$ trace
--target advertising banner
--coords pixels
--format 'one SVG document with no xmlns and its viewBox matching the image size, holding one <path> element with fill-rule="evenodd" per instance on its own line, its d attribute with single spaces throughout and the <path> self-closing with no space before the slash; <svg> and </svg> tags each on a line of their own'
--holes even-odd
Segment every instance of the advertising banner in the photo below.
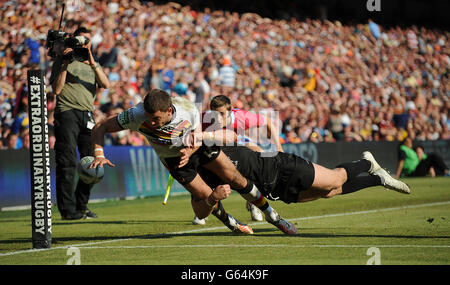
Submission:
<svg viewBox="0 0 450 285">
<path fill-rule="evenodd" d="M 105 166 L 105 175 L 102 181 L 95 185 L 92 191 L 91 200 L 100 199 L 120 199 L 136 197 L 164 196 L 168 181 L 168 172 L 151 147 L 105 146 L 105 154 L 117 167 Z M 296 154 L 304 158 L 332 169 L 340 163 L 360 159 L 362 151 L 368 150 L 372 152 L 380 165 L 391 173 L 395 173 L 398 161 L 397 154 L 399 142 L 362 142 L 312 143 L 290 144 L 283 145 L 285 152 Z M 31 205 L 30 196 L 30 156 L 28 150 L 0 150 L 0 208 L 4 209 L 10 207 Z M 436 152 L 443 157 L 446 164 L 450 166 L 450 141 L 446 140 L 420 142 L 426 153 Z M 50 150 L 52 202 L 56 203 L 55 173 L 54 152 Z M 171 189 L 171 194 L 182 193 L 188 193 L 176 180 Z"/>
</svg>

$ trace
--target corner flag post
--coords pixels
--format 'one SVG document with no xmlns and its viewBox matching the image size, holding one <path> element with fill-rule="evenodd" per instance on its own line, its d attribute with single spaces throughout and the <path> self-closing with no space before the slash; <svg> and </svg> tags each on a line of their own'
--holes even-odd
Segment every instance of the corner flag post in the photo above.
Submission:
<svg viewBox="0 0 450 285">
<path fill-rule="evenodd" d="M 32 244 L 34 249 L 39 249 L 50 248 L 51 244 L 52 229 L 51 216 L 51 205 L 52 207 L 51 194 L 50 163 L 50 156 L 48 134 L 48 113 L 43 71 L 39 69 L 37 70 L 29 70 L 27 74 L 28 84 L 28 93 L 29 103 L 28 107 L 29 123 L 30 149 L 31 194 L 32 232 Z"/>
<path fill-rule="evenodd" d="M 162 204 L 165 205 L 167 204 L 167 202 L 170 192 L 174 179 L 173 178 L 171 175 L 172 174 L 169 174 L 168 181 L 168 182 L 165 195 L 164 200 Z"/>
</svg>

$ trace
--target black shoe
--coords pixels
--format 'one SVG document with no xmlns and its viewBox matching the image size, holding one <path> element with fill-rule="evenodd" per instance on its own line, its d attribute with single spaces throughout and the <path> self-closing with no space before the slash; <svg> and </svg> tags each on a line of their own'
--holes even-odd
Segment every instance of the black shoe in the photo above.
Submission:
<svg viewBox="0 0 450 285">
<path fill-rule="evenodd" d="M 65 220 L 75 220 L 86 219 L 86 215 L 80 212 L 73 212 L 75 213 L 70 213 L 63 215 L 62 214 L 62 219 Z"/>
<path fill-rule="evenodd" d="M 87 209 L 83 212 L 87 219 L 93 219 L 98 218 L 98 215 L 95 213 L 88 209 Z"/>
</svg>

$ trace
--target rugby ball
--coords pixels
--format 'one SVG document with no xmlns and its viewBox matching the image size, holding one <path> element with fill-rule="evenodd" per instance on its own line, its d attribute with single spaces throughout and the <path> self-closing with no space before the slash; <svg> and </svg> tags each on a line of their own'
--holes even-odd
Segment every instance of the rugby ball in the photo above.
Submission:
<svg viewBox="0 0 450 285">
<path fill-rule="evenodd" d="M 96 168 L 89 168 L 95 157 L 91 156 L 85 156 L 78 162 L 77 169 L 79 177 L 84 183 L 89 184 L 95 184 L 101 181 L 104 176 L 104 168 L 102 167 L 97 166 Z"/>
</svg>

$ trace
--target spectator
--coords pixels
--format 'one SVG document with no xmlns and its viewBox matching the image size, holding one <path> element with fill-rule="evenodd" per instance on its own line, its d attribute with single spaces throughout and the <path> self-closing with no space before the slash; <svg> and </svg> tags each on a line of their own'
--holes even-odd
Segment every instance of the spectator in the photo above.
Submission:
<svg viewBox="0 0 450 285">
<path fill-rule="evenodd" d="M 28 114 L 28 95 L 24 93 L 19 94 L 16 98 L 21 102 L 16 105 L 16 114 L 14 118 L 14 120 L 11 126 L 11 132 L 18 134 L 21 128 L 26 127 L 24 128 L 28 128 L 29 123 Z"/>
<path fill-rule="evenodd" d="M 5 144 L 7 149 L 11 150 L 18 149 L 17 145 L 18 139 L 18 134 L 10 132 L 7 136 L 6 138 L 6 142 Z"/>
<path fill-rule="evenodd" d="M 175 74 L 174 73 L 174 59 L 172 58 L 170 58 L 167 63 L 167 66 L 163 69 L 162 73 L 162 77 L 163 89 L 164 90 L 170 94 L 171 91 L 173 86 L 174 78 Z"/>
<path fill-rule="evenodd" d="M 423 148 L 419 147 L 413 148 L 413 142 L 411 138 L 407 137 L 401 144 L 398 151 L 398 160 L 399 160 L 396 173 L 396 176 L 399 177 L 402 175 L 415 177 L 431 175 L 433 178 L 437 174 L 448 176 L 449 174 L 449 169 L 443 160 L 442 157 L 435 153 L 432 153 L 428 155 L 424 153 Z"/>
<path fill-rule="evenodd" d="M 373 37 L 377 40 L 379 39 L 380 35 L 381 35 L 379 26 L 373 21 L 370 18 L 368 22 L 368 23 L 370 31 Z"/>
<path fill-rule="evenodd" d="M 121 101 L 121 99 L 118 93 L 114 91 L 112 91 L 108 93 L 109 100 L 110 101 L 100 106 L 100 110 L 108 116 L 109 114 L 110 116 L 113 109 L 118 108 L 124 109 L 124 107 Z"/>
<path fill-rule="evenodd" d="M 205 110 L 206 108 L 207 110 L 211 89 L 209 84 L 205 78 L 203 72 L 199 72 L 196 76 L 196 80 L 194 82 L 194 93 L 196 94 L 195 101 L 196 104 L 201 104 Z"/>
<path fill-rule="evenodd" d="M 219 81 L 221 86 L 232 87 L 236 86 L 235 85 L 235 71 L 233 67 L 232 66 L 231 59 L 229 55 L 225 55 L 223 58 L 222 65 L 220 69 L 219 70 Z"/>
<path fill-rule="evenodd" d="M 129 144 L 128 142 L 129 130 L 124 130 L 117 133 L 115 138 L 113 142 L 113 145 L 122 146 L 130 145 Z"/>
<path fill-rule="evenodd" d="M 449 80 L 450 52 L 448 48 L 449 31 L 419 27 L 402 28 L 398 27 L 386 28 L 373 22 L 345 25 L 337 21 L 308 19 L 300 20 L 293 18 L 284 20 L 264 18 L 254 13 L 237 14 L 226 11 L 206 9 L 199 11 L 171 3 L 156 5 L 150 2 L 132 0 L 128 1 L 83 1 L 83 8 L 66 16 L 64 25 L 67 31 L 74 30 L 76 22 L 83 22 L 92 29 L 92 52 L 108 73 L 112 90 L 118 93 L 122 106 L 130 103 L 126 95 L 146 94 L 138 90 L 157 88 L 173 91 L 185 74 L 188 87 L 186 93 L 197 103 L 203 102 L 204 107 L 208 106 L 209 98 L 219 94 L 229 94 L 234 106 L 249 111 L 269 110 L 278 111 L 283 122 L 283 137 L 299 141 L 299 123 L 287 118 L 303 114 L 308 118 L 313 112 L 319 113 L 301 133 L 305 140 L 324 141 L 343 140 L 345 127 L 356 121 L 368 118 L 373 126 L 378 126 L 378 131 L 370 136 L 366 124 L 352 125 L 349 131 L 358 135 L 363 140 L 394 140 L 408 135 L 417 139 L 449 139 Z M 18 106 L 17 94 L 26 83 L 26 71 L 32 64 L 46 67 L 46 78 L 48 83 L 51 62 L 44 52 L 42 39 L 46 37 L 48 27 L 53 26 L 52 17 L 60 12 L 54 1 L 39 0 L 30 2 L 22 1 L 5 1 L 0 4 L 0 30 L 0 114 L 3 125 L 9 128 L 17 115 L 14 111 Z M 328 125 L 322 125 L 329 135 L 312 136 L 314 125 L 322 124 L 321 120 L 329 121 Z M 96 109 L 108 103 L 107 97 L 97 96 Z M 106 115 L 101 111 L 95 112 L 96 120 Z M 22 11 L 27 11 L 25 23 Z M 332 110 L 335 103 L 340 110 Z M 340 117 L 344 126 L 339 126 Z"/>
<path fill-rule="evenodd" d="M 332 110 L 330 114 L 330 117 L 327 128 L 330 129 L 334 139 L 338 141 L 343 140 L 345 135 L 344 134 L 344 127 L 343 127 L 341 115 L 339 107 L 335 106 Z"/>
<path fill-rule="evenodd" d="M 19 138 L 21 142 L 21 148 L 28 149 L 30 148 L 30 144 L 29 129 L 27 128 L 22 128 L 19 134 Z"/>
</svg>

